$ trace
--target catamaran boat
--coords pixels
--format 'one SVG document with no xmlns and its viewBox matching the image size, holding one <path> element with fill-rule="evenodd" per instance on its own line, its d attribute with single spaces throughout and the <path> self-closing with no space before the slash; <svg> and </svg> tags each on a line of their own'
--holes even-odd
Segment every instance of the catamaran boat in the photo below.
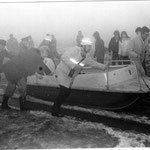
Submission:
<svg viewBox="0 0 150 150">
<path fill-rule="evenodd" d="M 71 89 L 72 92 L 66 101 L 66 104 L 75 106 L 79 106 L 87 108 L 92 107 L 96 108 L 113 110 L 122 109 L 128 107 L 133 104 L 138 100 L 147 99 L 147 101 L 150 97 L 150 78 L 146 76 L 141 76 L 137 71 L 136 66 L 133 61 L 116 61 L 119 65 L 110 65 L 105 72 L 100 70 L 88 67 L 85 67 L 75 79 Z M 53 102 L 59 94 L 59 85 L 57 82 L 55 75 L 51 76 L 44 76 L 43 79 L 39 79 L 34 76 L 28 77 L 27 94 L 33 97 L 39 98 L 43 101 Z M 120 63 L 124 63 L 121 66 Z"/>
</svg>

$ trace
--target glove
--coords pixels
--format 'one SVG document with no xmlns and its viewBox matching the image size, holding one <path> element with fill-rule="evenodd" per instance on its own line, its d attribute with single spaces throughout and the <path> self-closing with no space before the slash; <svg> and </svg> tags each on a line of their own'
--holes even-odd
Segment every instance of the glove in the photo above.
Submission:
<svg viewBox="0 0 150 150">
<path fill-rule="evenodd" d="M 42 78 L 43 80 L 43 76 L 39 74 L 36 72 L 35 74 L 36 78 L 41 80 Z"/>
</svg>

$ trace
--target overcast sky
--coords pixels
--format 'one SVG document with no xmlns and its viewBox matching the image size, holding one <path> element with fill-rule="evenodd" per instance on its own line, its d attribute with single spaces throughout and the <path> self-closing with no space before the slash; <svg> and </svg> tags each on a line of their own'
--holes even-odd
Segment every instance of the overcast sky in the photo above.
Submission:
<svg viewBox="0 0 150 150">
<path fill-rule="evenodd" d="M 105 2 L 68 2 L 34 3 L 0 3 L 0 38 L 8 39 L 9 34 L 13 33 L 16 38 L 20 41 L 20 38 L 24 37 L 31 34 L 37 46 L 42 39 L 43 39 L 46 33 L 54 34 L 56 36 L 58 44 L 61 47 L 73 46 L 75 44 L 75 40 L 78 30 L 82 30 L 84 35 L 92 37 L 93 31 L 99 31 L 107 47 L 109 41 L 113 34 L 113 31 L 117 29 L 121 31 L 126 30 L 131 37 L 135 36 L 135 28 L 138 26 L 146 26 L 150 27 L 150 2 L 148 1 L 142 2 L 136 1 L 132 2 L 128 1 L 125 2 L 113 1 Z"/>
</svg>

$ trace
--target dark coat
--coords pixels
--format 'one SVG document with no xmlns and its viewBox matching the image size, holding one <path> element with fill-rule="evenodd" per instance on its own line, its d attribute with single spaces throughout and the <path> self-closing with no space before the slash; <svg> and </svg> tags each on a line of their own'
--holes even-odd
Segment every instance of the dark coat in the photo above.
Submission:
<svg viewBox="0 0 150 150">
<path fill-rule="evenodd" d="M 2 73 L 2 71 L 3 61 L 5 57 L 9 57 L 9 56 L 8 52 L 4 49 L 0 52 L 0 73 Z"/>
<path fill-rule="evenodd" d="M 96 40 L 95 45 L 95 50 L 94 57 L 99 58 L 100 57 L 104 57 L 105 47 L 104 46 L 104 42 L 101 38 L 100 40 Z"/>
<path fill-rule="evenodd" d="M 114 37 L 112 38 L 111 39 L 109 43 L 109 51 L 111 52 L 112 50 L 113 53 L 117 53 L 118 55 L 119 47 L 119 41 L 116 41 Z"/>
<path fill-rule="evenodd" d="M 18 56 L 14 57 L 4 65 L 3 66 L 3 72 L 4 72 L 6 77 L 8 81 L 13 82 L 18 82 L 21 78 L 33 75 L 36 72 L 40 73 L 41 75 L 44 71 L 46 74 L 50 74 L 51 72 L 48 68 L 43 62 L 43 60 L 41 56 L 40 57 L 40 53 L 37 49 L 33 49 L 32 51 L 26 53 L 22 53 Z"/>
</svg>

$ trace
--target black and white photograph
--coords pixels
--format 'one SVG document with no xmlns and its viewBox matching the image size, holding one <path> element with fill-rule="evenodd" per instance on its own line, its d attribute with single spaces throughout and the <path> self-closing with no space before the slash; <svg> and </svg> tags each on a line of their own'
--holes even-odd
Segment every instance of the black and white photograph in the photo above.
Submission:
<svg viewBox="0 0 150 150">
<path fill-rule="evenodd" d="M 102 149 L 112 149 L 129 148 L 144 149 L 150 148 L 150 1 L 136 1 L 102 0 L 98 1 L 84 0 L 17 0 L 0 0 L 0 149 L 91 149 L 95 148 Z"/>
</svg>

